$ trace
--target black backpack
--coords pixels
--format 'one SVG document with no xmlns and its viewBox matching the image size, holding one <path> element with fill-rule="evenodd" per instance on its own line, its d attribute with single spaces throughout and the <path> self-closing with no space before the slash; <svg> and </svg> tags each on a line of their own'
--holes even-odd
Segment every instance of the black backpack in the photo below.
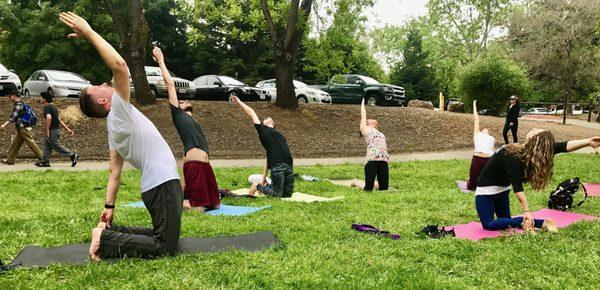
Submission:
<svg viewBox="0 0 600 290">
<path fill-rule="evenodd" d="M 556 209 L 562 211 L 567 211 L 579 206 L 587 199 L 587 193 L 584 186 L 583 191 L 585 196 L 583 200 L 578 203 L 577 205 L 573 206 L 573 197 L 575 193 L 579 191 L 580 183 L 579 178 L 577 177 L 572 179 L 566 180 L 561 183 L 557 186 L 556 190 L 550 194 L 548 202 L 548 207 L 551 209 Z"/>
</svg>

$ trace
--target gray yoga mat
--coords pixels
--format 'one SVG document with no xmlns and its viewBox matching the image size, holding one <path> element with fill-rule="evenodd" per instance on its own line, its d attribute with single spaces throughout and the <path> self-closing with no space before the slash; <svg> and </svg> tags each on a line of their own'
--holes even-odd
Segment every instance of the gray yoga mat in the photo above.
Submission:
<svg viewBox="0 0 600 290">
<path fill-rule="evenodd" d="M 243 235 L 207 238 L 180 238 L 179 247 L 180 254 L 205 253 L 210 253 L 223 252 L 233 250 L 258 251 L 273 247 L 282 246 L 282 244 L 271 231 L 264 231 Z M 89 263 L 88 254 L 89 244 L 72 244 L 64 246 L 51 248 L 45 248 L 37 246 L 26 246 L 9 265 L 26 268 L 37 267 L 44 267 L 55 264 L 72 265 L 83 265 Z M 118 261 L 114 259 L 110 261 Z"/>
</svg>

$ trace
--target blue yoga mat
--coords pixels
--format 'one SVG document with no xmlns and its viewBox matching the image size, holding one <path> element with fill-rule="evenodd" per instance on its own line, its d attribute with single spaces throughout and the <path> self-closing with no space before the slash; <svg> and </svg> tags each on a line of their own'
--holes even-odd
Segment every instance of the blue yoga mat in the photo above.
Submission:
<svg viewBox="0 0 600 290">
<path fill-rule="evenodd" d="M 220 209 L 216 210 L 207 211 L 204 213 L 215 216 L 219 215 L 234 216 L 241 216 L 250 214 L 272 207 L 269 205 L 261 207 L 254 207 L 236 206 L 220 204 Z M 126 204 L 125 207 L 141 208 L 145 208 L 143 201 L 128 204 Z"/>
</svg>

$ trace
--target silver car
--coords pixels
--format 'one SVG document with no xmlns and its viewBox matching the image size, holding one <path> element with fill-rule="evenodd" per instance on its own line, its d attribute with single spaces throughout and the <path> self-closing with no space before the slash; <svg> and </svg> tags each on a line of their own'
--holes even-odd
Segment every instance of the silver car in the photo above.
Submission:
<svg viewBox="0 0 600 290">
<path fill-rule="evenodd" d="M 13 71 L 8 69 L 0 63 L 0 96 L 3 96 L 8 93 L 12 90 L 18 90 L 20 93 L 22 89 L 21 82 L 19 78 Z"/>
<path fill-rule="evenodd" d="M 145 70 L 148 82 L 151 90 L 153 94 L 157 97 L 168 97 L 167 87 L 164 81 L 161 71 L 159 67 L 145 66 Z M 170 72 L 171 77 L 175 85 L 177 92 L 178 96 L 185 99 L 188 99 L 194 96 L 196 92 L 196 89 L 194 85 L 191 81 L 181 78 L 177 77 L 174 73 Z M 133 93 L 134 91 L 133 83 L 131 83 L 131 89 Z"/>
<path fill-rule="evenodd" d="M 23 85 L 23 92 L 25 97 L 40 96 L 42 92 L 46 92 L 54 97 L 70 97 L 77 98 L 82 89 L 90 86 L 90 82 L 81 76 L 75 73 L 65 71 L 51 70 L 40 70 L 33 73 Z"/>
</svg>

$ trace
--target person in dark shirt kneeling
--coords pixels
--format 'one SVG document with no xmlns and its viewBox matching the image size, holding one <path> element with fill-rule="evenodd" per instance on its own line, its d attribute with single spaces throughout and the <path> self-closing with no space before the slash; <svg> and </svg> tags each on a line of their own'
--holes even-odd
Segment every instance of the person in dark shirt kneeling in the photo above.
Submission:
<svg viewBox="0 0 600 290">
<path fill-rule="evenodd" d="M 523 187 L 523 182 L 529 182 L 533 190 L 538 191 L 545 189 L 552 180 L 554 155 L 559 153 L 570 152 L 589 146 L 597 149 L 600 145 L 600 137 L 556 143 L 553 135 L 550 131 L 534 128 L 528 133 L 524 144 L 513 144 L 505 146 L 493 155 L 480 173 L 477 184 L 475 202 L 477 211 L 483 228 L 487 230 L 503 230 L 511 228 L 522 228 L 526 230 L 533 230 L 533 228 L 540 228 L 549 231 L 557 231 L 557 226 L 551 219 L 539 220 L 532 217 Z M 509 197 L 511 187 L 521 204 L 524 213 L 522 217 L 511 217 Z"/>
<path fill-rule="evenodd" d="M 274 129 L 274 120 L 269 117 L 265 118 L 262 123 L 253 109 L 245 104 L 236 96 L 232 96 L 232 100 L 242 108 L 250 117 L 257 131 L 262 145 L 265 149 L 267 157 L 266 165 L 264 169 L 262 182 L 253 184 L 249 194 L 253 195 L 258 191 L 273 197 L 291 197 L 294 190 L 294 182 L 293 159 L 285 137 L 281 133 Z M 266 176 L 269 170 L 271 170 L 271 175 L 272 185 L 267 184 Z"/>
</svg>

